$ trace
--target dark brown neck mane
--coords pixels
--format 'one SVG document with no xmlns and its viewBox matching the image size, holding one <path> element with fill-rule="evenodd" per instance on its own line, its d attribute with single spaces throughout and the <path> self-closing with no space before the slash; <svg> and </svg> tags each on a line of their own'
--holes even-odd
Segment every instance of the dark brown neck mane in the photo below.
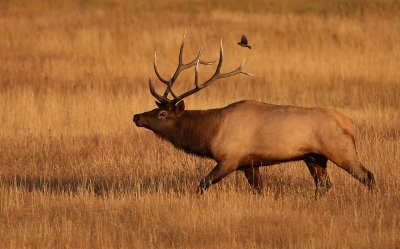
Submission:
<svg viewBox="0 0 400 249">
<path fill-rule="evenodd" d="M 221 117 L 220 113 L 221 109 L 213 109 L 209 110 L 195 110 L 183 111 L 178 118 L 174 127 L 163 134 L 156 134 L 171 142 L 176 147 L 185 151 L 185 152 L 194 154 L 200 156 L 212 158 L 211 148 L 211 143 L 219 127 Z"/>
</svg>

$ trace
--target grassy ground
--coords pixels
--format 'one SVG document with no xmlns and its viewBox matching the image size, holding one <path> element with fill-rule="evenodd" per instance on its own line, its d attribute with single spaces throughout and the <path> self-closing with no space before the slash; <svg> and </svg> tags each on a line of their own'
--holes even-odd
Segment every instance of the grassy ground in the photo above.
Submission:
<svg viewBox="0 0 400 249">
<path fill-rule="evenodd" d="M 400 248 L 400 127 L 399 101 L 400 95 L 400 4 L 395 1 L 308 1 L 302 0 L 233 2 L 173 1 L 14 1 L 0 0 L 0 247 L 8 248 Z M 361 161 L 376 175 L 379 192 L 372 194 L 335 165 L 329 164 L 329 173 L 335 188 L 323 198 L 315 200 L 313 182 L 304 163 L 291 163 L 261 169 L 266 188 L 261 196 L 252 196 L 242 174 L 234 173 L 199 197 L 194 192 L 199 180 L 214 166 L 214 162 L 188 155 L 161 141 L 148 131 L 134 127 L 131 115 L 156 108 L 147 86 L 148 75 L 153 74 L 152 61 L 154 50 L 158 51 L 158 64 L 162 75 L 170 75 L 176 65 L 180 39 L 186 28 L 187 36 L 184 57 L 186 61 L 195 57 L 197 50 L 204 46 L 203 59 L 218 59 L 219 38 L 223 39 L 225 51 L 224 71 L 232 70 L 245 56 L 247 71 L 256 74 L 253 78 L 241 76 L 221 81 L 185 101 L 188 109 L 203 109 L 222 106 L 243 99 L 254 99 L 270 103 L 329 107 L 337 109 L 353 118 L 358 127 L 357 145 Z M 192 87 L 193 72 L 184 72 L 177 85 L 179 91 Z M 254 48 L 250 50 L 235 45 L 244 32 Z M 201 79 L 205 79 L 214 69 L 201 68 Z"/>
</svg>

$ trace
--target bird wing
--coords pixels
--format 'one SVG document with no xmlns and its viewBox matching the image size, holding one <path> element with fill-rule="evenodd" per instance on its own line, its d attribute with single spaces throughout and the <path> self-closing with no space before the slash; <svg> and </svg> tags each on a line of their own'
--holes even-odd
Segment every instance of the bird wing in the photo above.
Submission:
<svg viewBox="0 0 400 249">
<path fill-rule="evenodd" d="M 248 42 L 247 38 L 244 34 L 241 38 L 241 42 L 242 44 L 246 44 L 247 46 Z"/>
</svg>

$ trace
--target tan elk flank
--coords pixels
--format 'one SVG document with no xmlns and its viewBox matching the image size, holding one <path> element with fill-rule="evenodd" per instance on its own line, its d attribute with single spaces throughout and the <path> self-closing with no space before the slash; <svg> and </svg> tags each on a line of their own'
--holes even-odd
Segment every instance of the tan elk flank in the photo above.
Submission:
<svg viewBox="0 0 400 249">
<path fill-rule="evenodd" d="M 197 191 L 200 193 L 232 172 L 239 170 L 243 171 L 253 191 L 257 193 L 262 190 L 262 182 L 260 176 L 259 167 L 290 161 L 303 160 L 306 164 L 316 184 L 316 195 L 325 192 L 331 188 L 331 183 L 326 170 L 328 159 L 347 172 L 362 183 L 373 189 L 375 182 L 373 174 L 362 165 L 358 158 L 355 145 L 355 128 L 351 119 L 336 111 L 323 108 L 307 108 L 292 106 L 276 105 L 246 100 L 234 103 L 222 108 L 206 110 L 185 110 L 183 99 L 203 89 L 216 80 L 240 74 L 252 75 L 241 70 L 245 61 L 235 70 L 227 73 L 221 73 L 223 58 L 223 49 L 221 40 L 219 61 L 215 72 L 208 80 L 201 84 L 198 83 L 198 64 L 209 65 L 213 63 L 200 60 L 201 50 L 193 61 L 184 65 L 182 57 L 184 43 L 183 39 L 180 49 L 179 58 L 179 64 L 175 72 L 169 80 L 165 80 L 160 74 L 156 65 L 156 53 L 154 59 L 154 70 L 160 81 L 166 85 L 166 90 L 162 96 L 155 91 L 151 78 L 149 79 L 150 91 L 156 99 L 158 108 L 141 114 L 134 115 L 133 120 L 138 127 L 144 127 L 152 131 L 160 137 L 169 141 L 176 147 L 190 153 L 200 156 L 214 159 L 217 163 L 210 173 L 201 180 Z M 178 96 L 172 89 L 177 78 L 182 71 L 195 65 L 195 87 Z M 170 93 L 174 99 L 167 98 Z"/>
</svg>

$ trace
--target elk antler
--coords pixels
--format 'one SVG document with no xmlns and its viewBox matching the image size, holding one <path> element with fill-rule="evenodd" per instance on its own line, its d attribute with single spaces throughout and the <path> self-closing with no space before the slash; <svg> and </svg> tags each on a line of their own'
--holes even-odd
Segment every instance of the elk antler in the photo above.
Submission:
<svg viewBox="0 0 400 249">
<path fill-rule="evenodd" d="M 215 72 L 207 81 L 200 85 L 198 83 L 198 70 L 199 60 L 196 64 L 195 71 L 195 78 L 194 82 L 196 87 L 192 89 L 178 96 L 177 96 L 172 92 L 171 87 L 172 86 L 168 86 L 170 89 L 171 94 L 175 97 L 174 98 L 175 103 L 203 89 L 208 86 L 213 82 L 219 79 L 224 78 L 230 77 L 241 73 L 250 76 L 254 76 L 253 74 L 242 71 L 243 66 L 245 61 L 245 59 L 244 58 L 241 64 L 240 64 L 238 68 L 230 72 L 225 73 L 221 73 L 220 71 L 222 66 L 223 58 L 223 49 L 222 40 L 221 38 L 220 49 L 220 56 L 218 64 Z"/>
<path fill-rule="evenodd" d="M 216 61 L 209 61 L 211 62 L 204 61 L 200 59 L 200 56 L 202 52 L 202 49 L 200 49 L 196 58 L 190 62 L 186 64 L 183 63 L 183 55 L 184 41 L 186 33 L 186 31 L 185 30 L 180 48 L 180 49 L 177 68 L 175 72 L 171 77 L 170 80 L 165 80 L 160 74 L 157 68 L 156 62 L 157 56 L 156 51 L 154 54 L 154 70 L 157 76 L 161 82 L 167 85 L 167 87 L 163 95 L 162 96 L 156 93 L 151 78 L 149 82 L 150 86 L 150 90 L 152 94 L 158 101 L 163 102 L 170 102 L 173 100 L 169 100 L 168 97 L 169 92 L 179 75 L 182 71 L 191 67 L 194 66 L 199 63 L 205 65 L 210 65 L 214 63 Z"/>
<path fill-rule="evenodd" d="M 198 83 L 198 70 L 199 64 L 208 65 L 212 64 L 215 61 L 208 62 L 201 60 L 200 57 L 202 50 L 202 48 L 199 52 L 197 57 L 192 61 L 186 64 L 183 64 L 182 59 L 182 55 L 184 43 L 185 33 L 181 44 L 179 58 L 179 63 L 175 73 L 171 76 L 170 80 L 166 80 L 162 78 L 158 71 L 156 64 L 156 52 L 154 58 L 154 69 L 157 76 L 161 82 L 167 85 L 167 88 L 162 96 L 155 91 L 153 83 L 150 77 L 149 82 L 150 92 L 159 102 L 164 103 L 176 103 L 181 100 L 201 90 L 208 86 L 213 82 L 219 79 L 224 78 L 230 77 L 241 73 L 250 76 L 254 75 L 243 71 L 242 70 L 245 60 L 244 58 L 238 68 L 230 72 L 224 73 L 220 73 L 221 69 L 223 60 L 223 51 L 222 38 L 220 45 L 220 55 L 218 64 L 215 73 L 205 82 L 200 85 Z M 180 73 L 180 72 L 193 66 L 196 65 L 195 70 L 195 81 L 194 79 L 195 88 L 192 89 L 178 96 L 172 91 L 172 87 Z M 168 95 L 170 92 L 173 97 L 173 100 L 168 99 Z"/>
</svg>

